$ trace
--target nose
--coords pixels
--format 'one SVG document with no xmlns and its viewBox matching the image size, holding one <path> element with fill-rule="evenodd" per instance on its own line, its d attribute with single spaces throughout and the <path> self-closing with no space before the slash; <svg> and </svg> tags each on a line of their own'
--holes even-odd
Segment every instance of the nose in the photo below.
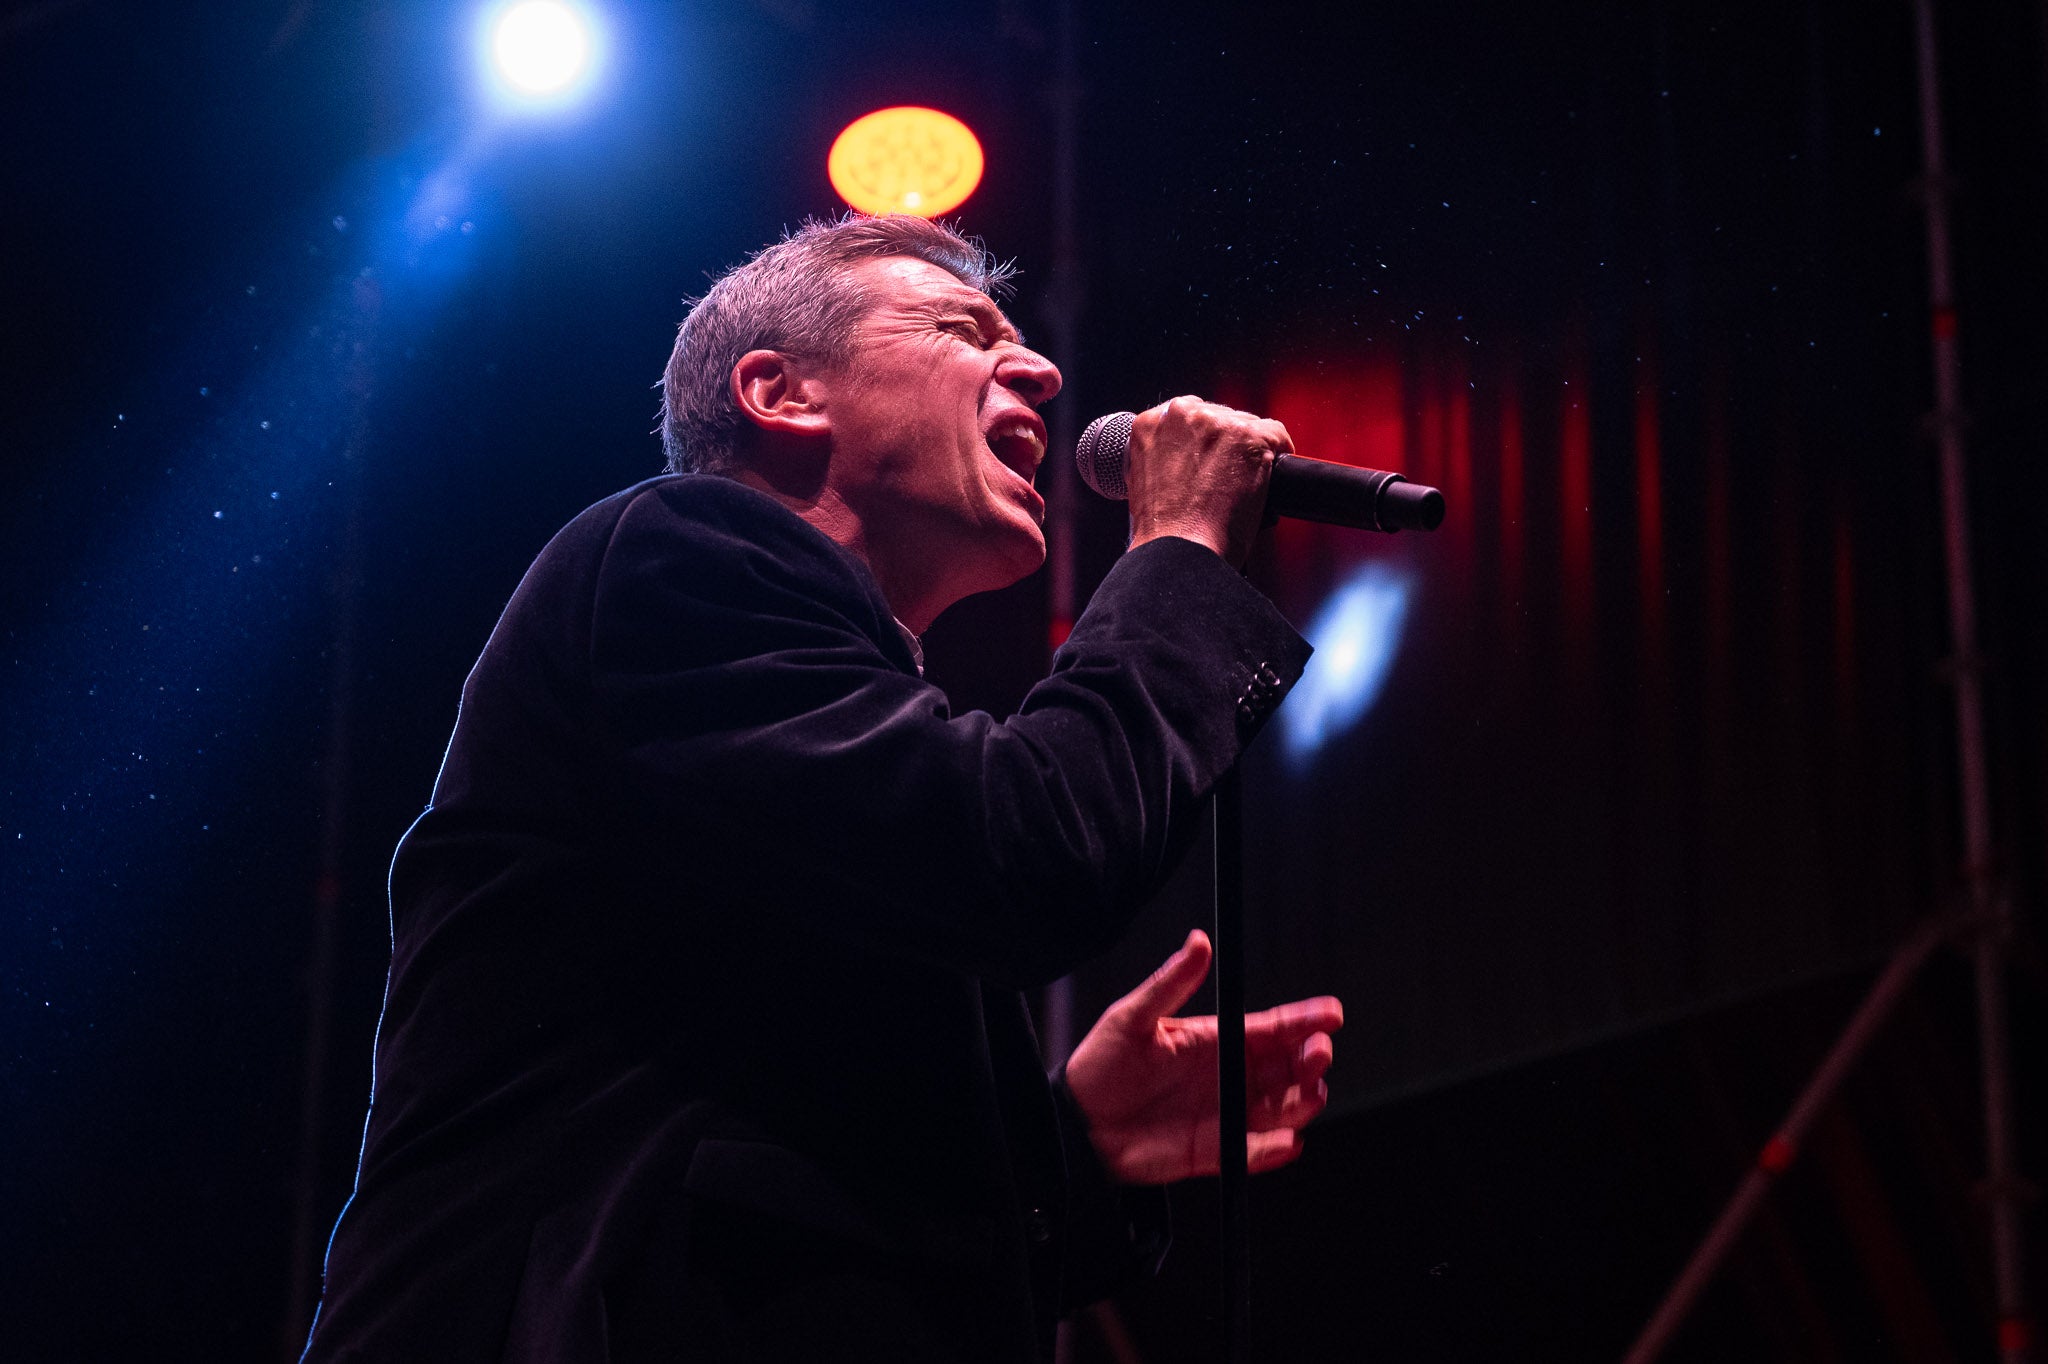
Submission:
<svg viewBox="0 0 2048 1364">
<path fill-rule="evenodd" d="M 1004 348 L 996 373 L 997 381 L 1015 392 L 1034 407 L 1047 402 L 1059 392 L 1063 382 L 1059 370 L 1045 357 L 1022 345 L 1013 345 Z"/>
</svg>

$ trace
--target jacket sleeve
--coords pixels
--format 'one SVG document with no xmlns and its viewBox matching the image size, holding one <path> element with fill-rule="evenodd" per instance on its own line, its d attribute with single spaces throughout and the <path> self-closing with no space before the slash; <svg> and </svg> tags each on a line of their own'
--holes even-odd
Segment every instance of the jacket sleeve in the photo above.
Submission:
<svg viewBox="0 0 2048 1364">
<path fill-rule="evenodd" d="M 643 497 L 619 520 L 597 571 L 588 619 L 590 692 L 630 809 L 653 828 L 690 831 L 691 876 L 775 913 L 817 913 L 819 925 L 1023 987 L 1055 978 L 1105 946 L 1164 879 L 1196 830 L 1199 803 L 1300 674 L 1310 650 L 1258 591 L 1208 549 L 1180 539 L 1153 541 L 1121 558 L 1017 715 L 952 714 L 944 695 L 883 652 L 894 633 L 878 594 L 836 546 L 799 523 L 815 543 L 769 549 L 722 541 L 717 527 L 680 533 L 661 498 Z"/>
</svg>

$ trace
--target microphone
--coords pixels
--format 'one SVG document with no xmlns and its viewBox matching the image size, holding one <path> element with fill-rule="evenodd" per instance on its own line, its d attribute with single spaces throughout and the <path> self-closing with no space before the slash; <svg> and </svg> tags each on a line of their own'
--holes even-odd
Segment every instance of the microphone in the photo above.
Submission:
<svg viewBox="0 0 2048 1364">
<path fill-rule="evenodd" d="M 1399 474 L 1282 454 L 1276 455 L 1270 477 L 1266 509 L 1268 519 L 1281 516 L 1393 533 L 1403 529 L 1435 530 L 1445 515 L 1445 502 L 1440 490 L 1412 483 Z M 1096 493 L 1112 500 L 1128 500 L 1125 467 L 1134 413 L 1116 412 L 1095 419 L 1083 432 L 1076 446 L 1076 458 L 1082 480 Z"/>
</svg>

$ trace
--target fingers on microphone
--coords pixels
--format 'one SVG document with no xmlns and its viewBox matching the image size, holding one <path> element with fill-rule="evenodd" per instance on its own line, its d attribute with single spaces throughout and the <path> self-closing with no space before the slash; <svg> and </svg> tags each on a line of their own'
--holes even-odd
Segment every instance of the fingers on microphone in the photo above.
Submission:
<svg viewBox="0 0 2048 1364">
<path fill-rule="evenodd" d="M 1257 422 L 1259 438 L 1277 454 L 1294 454 L 1294 448 L 1291 438 L 1284 425 L 1276 420 L 1262 419 Z"/>
</svg>

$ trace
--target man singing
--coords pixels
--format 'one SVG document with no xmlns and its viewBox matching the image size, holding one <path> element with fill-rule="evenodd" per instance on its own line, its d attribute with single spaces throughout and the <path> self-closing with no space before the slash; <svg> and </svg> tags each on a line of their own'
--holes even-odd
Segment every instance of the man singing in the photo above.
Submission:
<svg viewBox="0 0 2048 1364">
<path fill-rule="evenodd" d="M 1207 972 L 1210 945 L 1200 933 L 1094 1026 L 1061 1073 L 1046 1077 L 1022 997 L 1112 944 L 1194 838 L 1204 797 L 1299 675 L 1310 650 L 1238 571 L 1258 526 L 1273 455 L 1291 448 L 1280 424 L 1186 397 L 1138 416 L 1129 447 L 1133 540 L 1016 716 L 958 715 L 922 676 L 918 635 L 954 601 L 1017 581 L 1043 562 L 1040 407 L 1061 384 L 994 303 L 1003 275 L 977 244 L 916 217 L 811 224 L 722 277 L 690 311 L 663 379 L 668 473 L 608 498 L 570 521 L 528 570 L 470 675 L 431 805 L 401 841 L 390 878 L 394 946 L 357 1187 L 336 1228 L 307 1360 L 1035 1361 L 1048 1359 L 1058 1316 L 1155 1267 L 1165 1247 L 1162 1184 L 1218 1169 L 1214 1020 L 1173 1018 Z M 1340 1004 L 1319 997 L 1248 1019 L 1251 1168 L 1284 1165 L 1322 1105 Z"/>
</svg>

